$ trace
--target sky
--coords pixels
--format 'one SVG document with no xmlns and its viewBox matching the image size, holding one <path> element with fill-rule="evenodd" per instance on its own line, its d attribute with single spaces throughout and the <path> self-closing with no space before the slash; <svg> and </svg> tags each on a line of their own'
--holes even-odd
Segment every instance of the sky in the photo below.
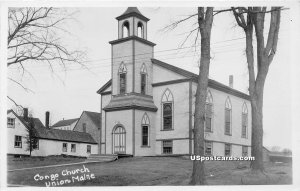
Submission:
<svg viewBox="0 0 300 191">
<path fill-rule="evenodd" d="M 28 108 L 34 116 L 40 118 L 44 124 L 46 111 L 50 111 L 51 125 L 62 119 L 79 118 L 83 110 L 88 111 L 100 112 L 100 96 L 95 92 L 111 78 L 110 66 L 111 46 L 108 42 L 117 39 L 117 22 L 115 18 L 125 11 L 127 7 L 113 8 L 100 8 L 67 8 L 71 12 L 75 11 L 74 19 L 63 25 L 72 34 L 63 36 L 63 41 L 69 47 L 87 51 L 87 66 L 89 70 L 84 69 L 76 65 L 70 65 L 65 73 L 60 66 L 55 66 L 55 73 L 51 73 L 46 64 L 25 63 L 32 76 L 26 74 L 21 78 L 20 71 L 15 67 L 8 68 L 8 76 L 21 81 L 23 85 L 33 90 L 34 93 L 26 92 L 16 84 L 8 81 L 8 95 L 12 97 L 20 104 Z M 277 146 L 288 148 L 292 148 L 291 99 L 291 85 L 290 38 L 290 27 L 291 21 L 289 10 L 282 12 L 282 18 L 277 52 L 270 67 L 264 91 L 264 145 L 268 147 Z M 193 48 L 194 35 L 182 45 L 183 41 L 190 31 L 197 27 L 195 18 L 181 24 L 176 29 L 168 31 L 162 30 L 172 22 L 184 18 L 189 15 L 196 13 L 197 9 L 193 7 L 176 8 L 158 7 L 138 7 L 142 14 L 149 18 L 147 35 L 148 40 L 157 44 L 154 49 L 154 58 L 198 74 L 199 54 L 199 46 Z M 229 75 L 234 75 L 234 88 L 248 94 L 248 74 L 245 55 L 245 41 L 243 31 L 237 26 L 233 17 L 230 13 L 223 13 L 215 16 L 211 38 L 212 45 L 211 52 L 212 57 L 209 77 L 227 85 Z M 15 108 L 14 104 L 8 101 L 8 108 Z M 219 10 L 223 8 L 215 8 Z"/>
</svg>

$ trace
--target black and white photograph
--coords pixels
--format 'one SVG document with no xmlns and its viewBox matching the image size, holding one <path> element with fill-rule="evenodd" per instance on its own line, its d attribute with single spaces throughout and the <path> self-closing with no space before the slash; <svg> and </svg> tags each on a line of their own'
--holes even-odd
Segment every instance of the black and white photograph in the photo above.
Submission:
<svg viewBox="0 0 300 191">
<path fill-rule="evenodd" d="M 201 188 L 222 190 L 223 186 L 238 186 L 232 189 L 252 189 L 277 190 L 298 190 L 299 186 L 297 161 L 299 153 L 299 130 L 296 122 L 299 117 L 299 74 L 296 66 L 298 61 L 300 1 L 274 2 L 251 4 L 245 1 L 225 3 L 225 1 L 212 4 L 197 2 L 142 2 L 102 3 L 80 2 L 50 3 L 34 1 L 22 3 L 1 1 L 0 23 L 1 63 L 1 138 L 1 189 L 6 190 L 38 187 L 42 190 L 51 186 L 58 190 L 62 187 L 108 188 L 115 189 L 137 186 L 162 186 L 166 189 L 179 188 L 187 189 L 191 186 L 210 186 Z"/>
</svg>

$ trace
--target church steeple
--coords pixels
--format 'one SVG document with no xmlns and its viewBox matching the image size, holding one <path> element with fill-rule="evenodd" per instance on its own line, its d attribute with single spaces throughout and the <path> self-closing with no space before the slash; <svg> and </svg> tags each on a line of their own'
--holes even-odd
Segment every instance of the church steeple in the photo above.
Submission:
<svg viewBox="0 0 300 191">
<path fill-rule="evenodd" d="M 116 18 L 118 21 L 118 39 L 109 42 L 112 46 L 112 94 L 113 96 L 117 95 L 119 97 L 125 97 L 132 94 L 138 95 L 143 97 L 152 95 L 152 72 L 153 74 L 151 58 L 153 58 L 155 44 L 147 40 L 147 23 L 149 19 L 142 15 L 140 11 L 135 7 L 129 7 L 123 14 Z"/>
<path fill-rule="evenodd" d="M 128 7 L 126 11 L 121 15 L 115 18 L 118 20 L 118 27 L 119 31 L 118 32 L 118 39 L 127 38 L 125 37 L 136 36 L 145 39 L 147 39 L 147 23 L 149 20 L 148 18 L 143 15 L 142 14 L 137 8 L 138 7 Z"/>
</svg>

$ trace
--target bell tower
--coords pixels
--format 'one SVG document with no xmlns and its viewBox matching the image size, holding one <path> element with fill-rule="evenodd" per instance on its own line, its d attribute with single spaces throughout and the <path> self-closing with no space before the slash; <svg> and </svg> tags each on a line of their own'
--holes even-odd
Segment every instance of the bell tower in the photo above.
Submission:
<svg viewBox="0 0 300 191">
<path fill-rule="evenodd" d="M 147 23 L 149 20 L 149 19 L 142 15 L 139 10 L 135 7 L 129 7 L 123 14 L 116 18 L 118 21 L 118 39 L 127 38 L 125 37 L 133 36 L 137 36 L 143 39 L 147 39 Z"/>
<path fill-rule="evenodd" d="M 136 7 L 128 7 L 125 12 L 116 18 L 118 22 L 118 39 L 108 42 L 111 44 L 112 58 L 112 98 L 111 103 L 107 107 L 112 107 L 114 102 L 119 102 L 118 99 L 126 100 L 126 105 L 135 105 L 138 100 L 144 102 L 142 105 L 147 107 L 151 105 L 151 109 L 156 108 L 153 103 L 152 96 L 152 88 L 153 68 L 151 60 L 153 57 L 154 48 L 155 44 L 147 40 L 147 23 L 149 19 L 143 15 Z M 143 100 L 146 100 L 146 104 Z M 152 101 L 152 104 L 148 103 Z"/>
<path fill-rule="evenodd" d="M 111 45 L 111 75 L 112 80 L 111 87 L 111 98 L 109 103 L 103 109 L 105 125 L 105 153 L 118 154 L 129 154 L 134 156 L 145 155 L 153 155 L 155 146 L 155 136 L 150 136 L 147 147 L 142 147 L 141 137 L 142 133 L 142 122 L 143 116 L 148 119 L 147 127 L 149 132 L 155 132 L 155 114 L 158 108 L 154 104 L 152 93 L 153 66 L 151 61 L 155 44 L 147 40 L 147 23 L 149 19 L 141 14 L 141 12 L 135 7 L 129 7 L 124 13 L 116 18 L 118 22 L 118 39 L 109 42 Z"/>
</svg>

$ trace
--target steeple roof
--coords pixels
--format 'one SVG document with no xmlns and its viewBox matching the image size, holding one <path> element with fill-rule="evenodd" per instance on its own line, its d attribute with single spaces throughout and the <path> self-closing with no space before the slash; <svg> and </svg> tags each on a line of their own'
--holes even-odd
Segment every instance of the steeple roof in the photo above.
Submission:
<svg viewBox="0 0 300 191">
<path fill-rule="evenodd" d="M 149 19 L 143 15 L 142 14 L 138 9 L 137 7 L 128 7 L 126 11 L 121 15 L 115 18 L 118 20 L 124 19 L 132 16 L 135 16 L 145 21 L 149 21 Z"/>
<path fill-rule="evenodd" d="M 121 15 L 127 15 L 125 14 L 134 13 L 132 12 L 137 13 L 141 15 L 142 15 L 141 12 L 136 8 L 138 7 L 128 7 L 127 10 Z"/>
</svg>

